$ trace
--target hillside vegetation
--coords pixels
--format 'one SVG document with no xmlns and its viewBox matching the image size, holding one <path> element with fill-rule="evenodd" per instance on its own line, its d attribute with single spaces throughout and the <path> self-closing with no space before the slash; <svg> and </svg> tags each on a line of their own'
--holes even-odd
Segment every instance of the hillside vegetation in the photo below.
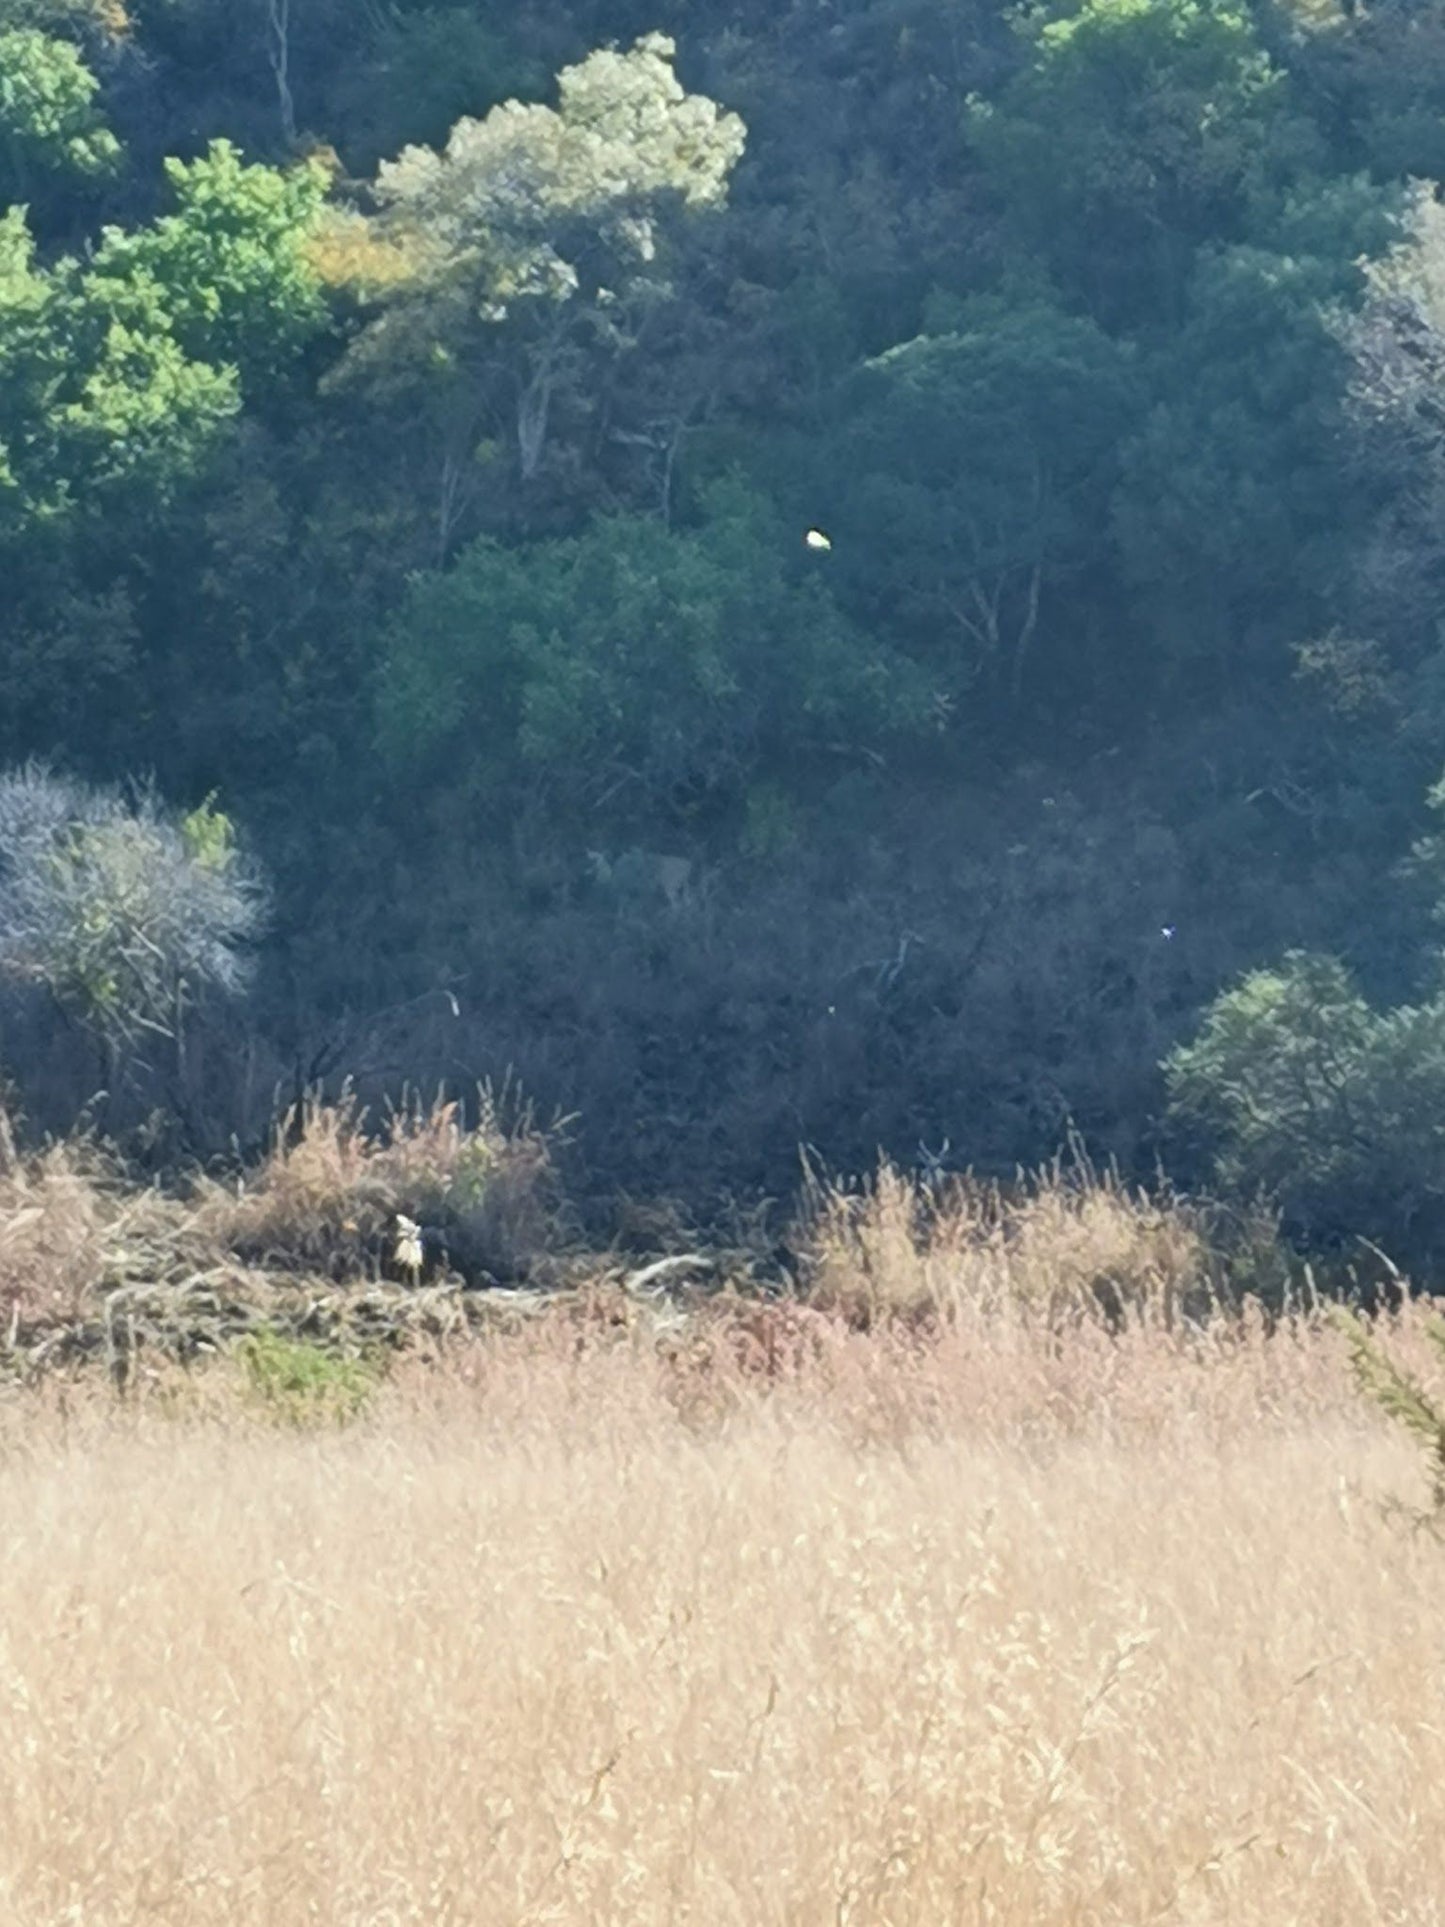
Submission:
<svg viewBox="0 0 1445 1927">
<path fill-rule="evenodd" d="M 349 1095 L 335 1106 L 313 1103 L 284 1120 L 263 1160 L 222 1175 L 195 1168 L 166 1187 L 146 1183 L 101 1141 L 79 1137 L 27 1153 L 0 1113 L 0 1374 L 21 1385 L 104 1362 L 122 1393 L 135 1394 L 156 1375 L 234 1351 L 239 1339 L 281 1337 L 385 1371 L 399 1358 L 445 1354 L 472 1334 L 519 1330 L 535 1317 L 734 1336 L 799 1313 L 853 1330 L 937 1335 L 963 1317 L 1021 1316 L 1044 1331 L 1202 1328 L 1209 1320 L 1287 1314 L 1319 1300 L 1315 1274 L 1280 1239 L 1274 1218 L 1137 1190 L 1081 1161 L 1050 1167 L 1010 1185 L 907 1173 L 884 1162 L 866 1182 L 838 1183 L 809 1170 L 791 1218 L 779 1228 L 774 1211 L 736 1209 L 730 1226 L 692 1226 L 676 1205 L 623 1202 L 604 1242 L 571 1205 L 558 1182 L 553 1139 L 523 1110 L 480 1093 L 470 1118 L 452 1101 L 372 1117 Z M 1379 1265 L 1351 1264 L 1338 1281 L 1373 1304 L 1382 1280 Z M 1386 1299 L 1400 1297 L 1389 1266 Z"/>
<path fill-rule="evenodd" d="M 583 1202 L 666 1194 L 699 1218 L 794 1189 L 800 1144 L 833 1169 L 896 1163 L 1003 1179 L 1051 1160 L 1072 1131 L 1125 1177 L 1277 1202 L 1290 1238 L 1326 1255 L 1362 1234 L 1425 1277 L 1441 1260 L 1445 1002 L 1439 970 L 1445 331 L 1445 40 L 1429 5 L 1295 0 L 719 0 L 427 0 L 0 0 L 0 1058 L 34 1147 L 82 1122 L 168 1182 L 194 1162 L 261 1158 L 278 1114 L 354 1085 L 369 1106 L 515 1075 L 544 1115 L 572 1114 L 566 1181 Z"/>
<path fill-rule="evenodd" d="M 1430 1303 L 1445 1267 L 1445 12 L 1421 0 L 0 0 L 0 1920 L 7 1927 L 573 1927 L 1438 1926 L 1445 1883 L 1445 1323 Z"/>
</svg>

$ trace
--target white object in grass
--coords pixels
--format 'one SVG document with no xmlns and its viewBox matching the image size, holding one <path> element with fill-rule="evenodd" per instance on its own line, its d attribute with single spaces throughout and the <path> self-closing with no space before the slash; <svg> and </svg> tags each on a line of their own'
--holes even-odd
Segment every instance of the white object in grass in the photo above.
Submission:
<svg viewBox="0 0 1445 1927">
<path fill-rule="evenodd" d="M 423 1263 L 423 1245 L 420 1225 L 400 1213 L 396 1213 L 396 1243 L 394 1253 L 394 1261 L 398 1267 L 409 1271 L 414 1278 L 420 1273 Z"/>
</svg>

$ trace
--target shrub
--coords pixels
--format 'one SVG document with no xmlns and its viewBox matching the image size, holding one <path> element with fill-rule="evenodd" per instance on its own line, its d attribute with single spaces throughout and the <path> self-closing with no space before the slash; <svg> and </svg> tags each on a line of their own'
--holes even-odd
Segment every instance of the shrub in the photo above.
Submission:
<svg viewBox="0 0 1445 1927">
<path fill-rule="evenodd" d="M 182 1063 L 187 1012 L 207 989 L 233 994 L 244 988 L 248 973 L 247 945 L 258 935 L 265 911 L 261 876 L 238 850 L 231 824 L 209 801 L 182 818 L 171 816 L 149 789 L 128 797 L 69 781 L 33 764 L 0 777 L 0 972 L 42 984 L 113 1049 L 135 1053 L 149 1040 L 166 1039 Z"/>
<path fill-rule="evenodd" d="M 1175 1049 L 1165 1064 L 1172 1116 L 1202 1139 L 1218 1181 L 1233 1191 L 1266 1191 L 1299 1230 L 1318 1239 L 1368 1234 L 1415 1261 L 1427 1260 L 1445 1232 L 1445 1168 L 1440 1157 L 1445 1101 L 1445 999 L 1380 1012 L 1369 1005 L 1336 959 L 1292 952 L 1278 970 L 1255 971 L 1213 1002 L 1194 1041 Z"/>
<path fill-rule="evenodd" d="M 296 1429 L 342 1425 L 361 1417 L 380 1381 L 377 1369 L 365 1359 L 343 1356 L 271 1331 L 260 1331 L 243 1339 L 237 1349 L 251 1399 L 277 1423 Z"/>
<path fill-rule="evenodd" d="M 389 1227 L 397 1213 L 445 1230 L 450 1257 L 464 1274 L 525 1274 L 553 1240 L 556 1216 L 549 1143 L 525 1112 L 508 1124 L 500 1101 L 487 1091 L 479 1093 L 477 1115 L 469 1124 L 457 1102 L 440 1098 L 427 1107 L 413 1098 L 382 1120 L 373 1120 L 348 1089 L 335 1104 L 313 1097 L 281 1120 L 268 1156 L 254 1175 L 231 1186 L 203 1179 L 197 1197 L 197 1219 L 209 1240 L 251 1262 L 342 1277 L 374 1267 L 387 1252 Z"/>
<path fill-rule="evenodd" d="M 826 764 L 838 740 L 873 744 L 921 729 L 928 714 L 928 694 L 906 659 L 852 627 L 816 578 L 796 579 L 769 503 L 729 482 L 707 496 L 708 519 L 696 528 L 673 530 L 650 515 L 615 516 L 594 521 L 582 534 L 517 550 L 479 541 L 445 574 L 418 577 L 392 631 L 379 714 L 383 747 L 399 769 L 430 769 L 445 755 L 460 785 L 509 814 L 520 791 L 538 790 L 577 823 L 690 821 L 700 805 L 742 814 L 750 791 L 764 778 L 790 788 L 805 767 Z M 481 731 L 461 719 L 485 716 Z"/>
<path fill-rule="evenodd" d="M 1156 1198 L 1082 1162 L 1072 1171 L 1055 1165 L 1012 1188 L 962 1177 L 926 1182 L 883 1162 L 870 1180 L 852 1189 L 811 1181 L 803 1237 L 811 1302 L 866 1326 L 893 1316 L 954 1318 L 965 1311 L 1020 1314 L 1053 1325 L 1085 1318 L 1117 1325 L 1139 1319 L 1168 1323 L 1201 1313 L 1259 1283 L 1262 1261 L 1274 1245 L 1270 1226 L 1243 1219 L 1216 1245 L 1219 1226 L 1204 1208 L 1166 1194 Z M 1247 1281 L 1240 1275 L 1247 1254 L 1253 1267 Z M 1274 1249 L 1276 1273 L 1283 1274 L 1283 1257 Z"/>
</svg>

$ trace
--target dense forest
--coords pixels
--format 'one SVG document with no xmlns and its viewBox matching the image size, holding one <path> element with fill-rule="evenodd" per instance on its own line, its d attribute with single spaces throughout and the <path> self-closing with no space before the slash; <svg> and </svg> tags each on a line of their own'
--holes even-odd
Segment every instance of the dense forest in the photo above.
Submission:
<svg viewBox="0 0 1445 1927">
<path fill-rule="evenodd" d="M 0 0 L 0 1067 L 36 1130 L 88 1116 L 164 1161 L 254 1144 L 288 1096 L 350 1076 L 369 1094 L 511 1078 L 543 1109 L 569 1112 L 582 1189 L 714 1200 L 791 1187 L 801 1144 L 843 1168 L 893 1157 L 1004 1174 L 1076 1137 L 1126 1172 L 1277 1198 L 1295 1235 L 1322 1243 L 1363 1232 L 1421 1267 L 1445 1254 L 1445 834 L 1445 209 L 1445 9 L 1429 0 L 1056 0 L 450 0 Z"/>
</svg>

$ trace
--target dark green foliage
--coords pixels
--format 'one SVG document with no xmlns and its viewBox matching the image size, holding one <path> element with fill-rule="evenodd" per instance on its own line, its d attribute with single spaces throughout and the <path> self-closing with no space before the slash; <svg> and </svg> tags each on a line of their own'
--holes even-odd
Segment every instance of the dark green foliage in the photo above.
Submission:
<svg viewBox="0 0 1445 1927">
<path fill-rule="evenodd" d="M 1142 399 L 1127 352 L 1092 325 L 1042 302 L 994 299 L 955 304 L 941 315 L 947 330 L 920 337 L 869 361 L 848 387 L 839 428 L 820 439 L 810 466 L 809 497 L 837 538 L 836 575 L 875 629 L 907 635 L 960 700 L 982 683 L 1022 696 L 1039 632 L 1068 635 L 1068 595 L 1076 577 L 1099 562 L 1120 446 L 1132 429 Z"/>
<path fill-rule="evenodd" d="M 1287 78 L 1268 58 L 1246 8 L 1229 0 L 1081 0 L 1081 4 L 1023 12 L 1018 25 L 1031 50 L 1024 70 L 995 100 L 974 102 L 971 137 L 1032 242 L 1103 319 L 1125 322 L 1171 314 L 1199 244 L 1241 233 L 1252 203 L 1270 194 L 1309 151 L 1308 129 L 1291 111 Z"/>
<path fill-rule="evenodd" d="M 367 174 L 410 142 L 441 147 L 454 123 L 465 115 L 480 117 L 500 101 L 514 97 L 535 98 L 545 92 L 550 77 L 542 65 L 520 53 L 500 18 L 487 19 L 468 5 L 424 5 L 372 10 L 372 37 L 364 60 L 346 64 L 337 79 L 328 130 L 354 173 Z"/>
<path fill-rule="evenodd" d="M 1157 400 L 1126 449 L 1114 517 L 1126 567 L 1170 648 L 1209 659 L 1220 674 L 1259 636 L 1312 627 L 1327 608 L 1321 594 L 1334 585 L 1340 530 L 1352 517 L 1351 475 L 1340 459 L 1341 403 L 1348 369 L 1330 328 L 1328 305 L 1338 297 L 1336 262 L 1241 246 L 1204 254 L 1193 274 L 1184 321 L 1153 363 Z M 1287 666 L 1281 653 L 1273 658 L 1276 674 Z"/>
<path fill-rule="evenodd" d="M 489 540 L 467 550 L 449 572 L 417 582 L 395 626 L 379 690 L 380 738 L 398 769 L 433 769 L 444 760 L 459 791 L 477 795 L 501 816 L 539 789 L 563 826 L 608 816 L 670 824 L 705 823 L 738 811 L 753 783 L 770 775 L 793 787 L 814 767 L 925 724 L 927 689 L 906 663 L 847 624 L 821 581 L 789 570 L 772 507 L 734 486 L 713 491 L 697 530 L 670 530 L 652 516 L 600 519 L 579 537 L 511 550 Z"/>
<path fill-rule="evenodd" d="M 1175 1116 L 1201 1128 L 1214 1146 L 1217 1177 L 1231 1189 L 1260 1190 L 1278 1198 L 1298 1227 L 1313 1235 L 1345 1236 L 1355 1231 L 1393 1239 L 1400 1257 L 1436 1257 L 1445 1213 L 1445 1000 L 1379 1012 L 1366 1003 L 1339 962 L 1294 952 L 1278 970 L 1254 972 L 1210 1006 L 1196 1040 L 1175 1050 L 1165 1067 Z"/>
</svg>

